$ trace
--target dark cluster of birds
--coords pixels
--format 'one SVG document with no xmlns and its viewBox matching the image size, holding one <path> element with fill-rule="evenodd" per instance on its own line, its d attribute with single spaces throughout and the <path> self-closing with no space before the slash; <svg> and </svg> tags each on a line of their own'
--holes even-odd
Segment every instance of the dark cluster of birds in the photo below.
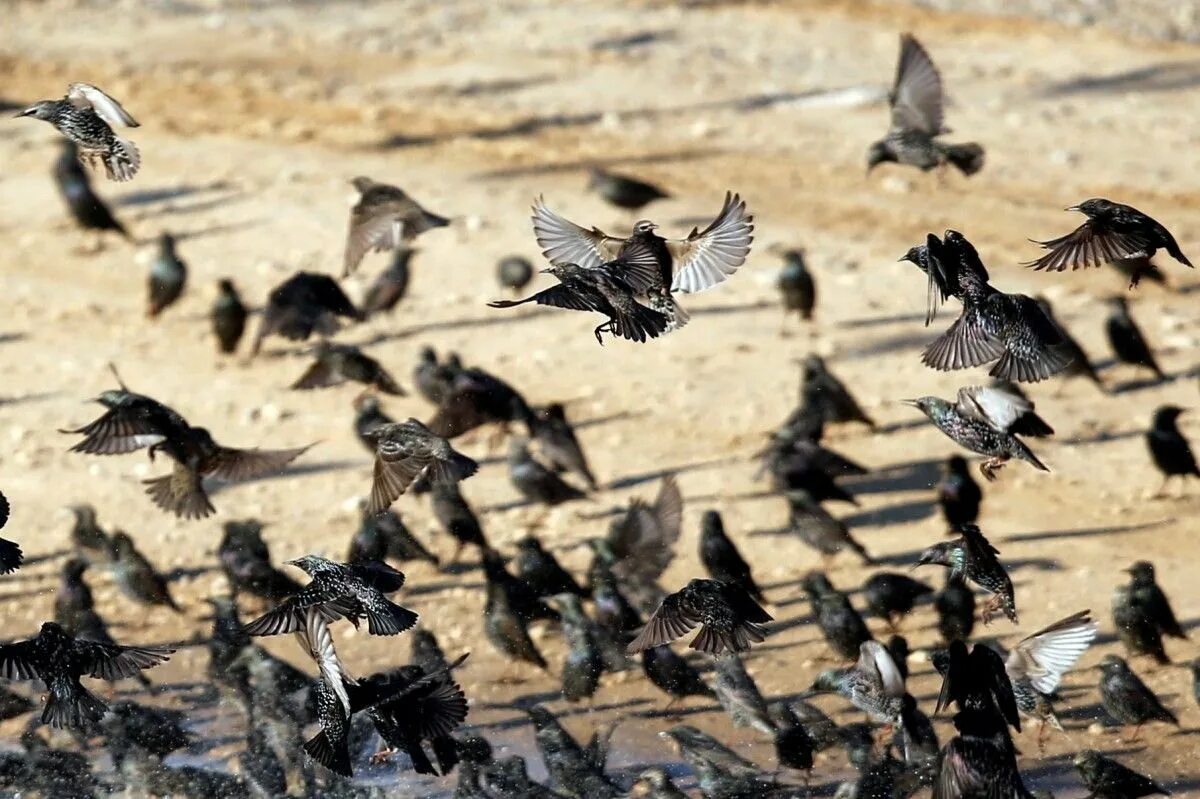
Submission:
<svg viewBox="0 0 1200 799">
<path fill-rule="evenodd" d="M 0 679 L 41 683 L 42 701 L 0 688 L 0 717 L 29 716 L 19 754 L 0 751 L 0 787 L 21 796 L 88 797 L 119 791 L 138 796 L 250 797 L 422 795 L 387 792 L 400 771 L 456 778 L 456 799 L 681 798 L 680 769 L 611 769 L 614 728 L 598 730 L 586 744 L 575 739 L 546 704 L 586 705 L 639 671 L 665 699 L 663 736 L 678 748 L 701 795 L 710 799 L 814 796 L 810 781 L 831 748 L 843 747 L 854 771 L 829 789 L 844 797 L 895 799 L 931 789 L 934 799 L 1031 797 L 1013 734 L 1033 722 L 1040 752 L 1051 729 L 1066 735 L 1057 688 L 1098 636 L 1091 610 L 1078 610 L 1004 647 L 975 637 L 977 620 L 991 633 L 996 616 L 1044 615 L 1036 587 L 1014 582 L 1002 553 L 979 525 L 984 494 L 964 456 L 949 456 L 933 492 L 948 534 L 908 559 L 909 573 L 885 569 L 827 504 L 857 504 L 856 487 L 871 470 L 825 445 L 827 427 L 877 424 L 820 355 L 801 359 L 798 404 L 754 457 L 788 520 L 782 531 L 819 554 L 823 568 L 803 574 L 795 599 L 753 573 L 743 538 L 715 509 L 703 511 L 691 579 L 665 578 L 683 538 L 684 495 L 674 474 L 663 471 L 657 493 L 613 510 L 607 530 L 559 548 L 535 535 L 554 506 L 594 502 L 601 490 L 565 402 L 534 403 L 498 375 L 426 346 L 404 382 L 363 347 L 331 340 L 344 328 L 396 310 L 408 291 L 414 239 L 455 222 L 427 210 L 397 186 L 357 176 L 340 277 L 354 273 L 373 252 L 388 251 L 390 261 L 356 303 L 331 274 L 298 270 L 268 293 L 249 350 L 256 357 L 270 337 L 314 342 L 310 363 L 289 387 L 307 391 L 355 383 L 353 432 L 374 461 L 344 562 L 312 553 L 285 562 L 308 575 L 306 584 L 275 565 L 259 519 L 227 520 L 215 556 L 229 593 L 212 596 L 206 691 L 239 708 L 238 773 L 180 763 L 175 753 L 201 753 L 200 724 L 183 711 L 94 693 L 81 680 L 134 681 L 151 695 L 160 689 L 145 673 L 193 642 L 133 646 L 115 641 L 92 596 L 96 574 L 107 574 L 123 600 L 153 612 L 185 613 L 163 575 L 126 531 L 102 529 L 91 505 L 71 506 L 74 522 L 50 620 L 32 638 L 0 644 Z M 1019 385 L 1080 374 L 1107 390 L 1087 356 L 1043 299 L 1001 291 L 966 235 L 929 233 L 903 256 L 926 275 L 926 326 L 950 297 L 961 303 L 960 315 L 923 351 L 922 364 L 939 371 L 987 368 L 991 383 L 961 387 L 953 401 L 929 395 L 907 401 L 962 450 L 984 458 L 978 470 L 990 482 L 1010 459 L 1051 471 L 1028 442 L 1055 434 Z M 732 278 L 747 261 L 756 227 L 741 195 L 728 191 L 715 219 L 679 238 L 663 238 L 648 218 L 616 236 L 568 221 L 538 197 L 532 208 L 533 238 L 557 283 L 522 297 L 539 270 L 524 256 L 508 255 L 497 264 L 498 309 L 531 303 L 600 315 L 592 335 L 646 343 L 690 323 L 679 296 L 708 290 Z M 158 399 L 130 391 L 112 367 L 118 386 L 95 397 L 105 412 L 92 422 L 64 429 L 81 455 L 164 454 L 171 471 L 142 482 L 153 505 L 188 522 L 213 515 L 212 482 L 242 482 L 283 471 L 313 445 L 275 449 L 229 448 Z M 531 726 L 547 779 L 534 780 L 523 757 L 499 751 L 468 718 L 474 704 L 458 681 L 467 653 L 450 658 L 416 612 L 392 599 L 408 582 L 393 563 L 424 562 L 449 574 L 476 566 L 483 582 L 482 638 L 509 664 L 501 684 L 551 674 L 559 689 L 512 705 Z M 112 128 L 138 124 L 119 102 L 91 84 L 72 83 L 63 99 L 38 102 L 17 114 L 53 124 L 66 141 L 52 173 L 73 218 L 86 229 L 132 237 L 93 188 L 83 164 L 100 167 L 113 182 L 135 178 L 142 154 Z M 985 164 L 979 143 L 946 143 L 942 78 L 924 46 L 904 33 L 890 101 L 890 128 L 868 151 L 868 171 L 884 163 L 976 175 Z M 1166 279 L 1150 261 L 1159 250 L 1192 267 L 1170 230 L 1138 209 L 1103 198 L 1071 206 L 1087 220 L 1071 233 L 1038 244 L 1047 252 L 1027 265 L 1042 272 L 1114 264 L 1131 282 Z M 485 464 L 458 450 L 479 430 L 508 441 L 504 466 L 520 501 L 544 511 L 506 555 L 493 543 L 462 485 Z M 1172 664 L 1164 639 L 1188 639 L 1149 561 L 1141 560 L 1112 596 L 1112 626 L 1128 657 Z M 806 690 L 764 695 L 753 674 L 764 641 L 791 624 L 768 611 L 802 601 L 831 661 Z M 1145 724 L 1181 724 L 1127 660 L 1110 652 L 1099 661 L 1097 720 L 1136 743 Z M 1070 737 L 1074 764 L 1090 797 L 1131 798 L 1169 792 L 1161 783 Z M 1173 405 L 1155 410 L 1146 446 L 1164 481 L 1200 474 Z M 762 736 L 774 761 L 769 770 L 681 719 L 689 697 L 717 704 L 746 735 Z M 146 315 L 157 319 L 184 295 L 189 272 L 175 236 L 163 232 L 149 270 Z M 232 281 L 220 280 L 209 318 L 219 354 L 237 353 L 252 315 Z M 1166 378 L 1122 296 L 1115 298 L 1106 331 L 1116 358 Z M 409 662 L 356 678 L 337 649 L 353 649 L 364 622 L 366 636 L 411 640 Z M 791 249 L 777 279 L 785 314 L 813 320 L 817 283 L 803 250 Z M 671 194 L 634 177 L 594 168 L 587 187 L 621 210 L 637 212 Z M 422 498 L 456 550 L 446 562 L 409 529 L 402 514 Z M 939 642 L 918 655 L 901 632 L 909 616 L 932 611 Z M 431 406 L 426 420 L 391 418 L 378 395 L 406 396 L 408 386 Z M 844 551 L 873 569 L 861 586 L 837 588 L 827 572 Z M 311 668 L 299 669 L 260 645 L 260 638 L 293 635 Z M 909 689 L 910 669 L 927 661 L 941 682 L 935 699 Z M 833 694 L 865 719 L 839 725 L 811 700 Z M 0 538 L 0 575 L 19 570 L 26 555 L 17 543 Z M 572 573 L 557 558 L 577 545 L 591 551 L 586 573 Z M 944 566 L 940 588 L 917 579 L 911 569 Z M 953 725 L 949 739 L 940 738 L 929 711 Z M 0 494 L 0 529 L 10 522 L 9 500 Z M 240 611 L 252 602 L 257 616 L 244 623 Z M 1200 703 L 1199 659 L 1191 666 Z M 96 763 L 97 738 L 109 767 Z"/>
</svg>

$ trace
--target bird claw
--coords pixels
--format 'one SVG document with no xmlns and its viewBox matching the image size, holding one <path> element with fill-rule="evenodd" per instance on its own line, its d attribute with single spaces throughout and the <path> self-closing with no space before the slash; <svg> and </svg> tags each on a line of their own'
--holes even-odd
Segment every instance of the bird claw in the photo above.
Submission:
<svg viewBox="0 0 1200 799">
<path fill-rule="evenodd" d="M 594 331 L 595 338 L 600 345 L 603 346 L 602 332 L 611 332 L 610 323 L 605 323 L 596 327 Z"/>
<path fill-rule="evenodd" d="M 391 749 L 383 749 L 371 755 L 369 759 L 370 764 L 376 766 L 381 765 L 387 762 L 395 752 L 397 750 Z"/>
<path fill-rule="evenodd" d="M 997 478 L 996 472 L 1004 466 L 1005 461 L 1001 459 L 991 458 L 980 464 L 979 469 L 984 478 L 989 482 L 994 482 Z"/>
</svg>

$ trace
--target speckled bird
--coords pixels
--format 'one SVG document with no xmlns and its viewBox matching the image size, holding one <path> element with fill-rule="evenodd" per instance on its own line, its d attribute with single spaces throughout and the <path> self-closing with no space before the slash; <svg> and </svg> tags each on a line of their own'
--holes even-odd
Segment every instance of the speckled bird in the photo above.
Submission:
<svg viewBox="0 0 1200 799">
<path fill-rule="evenodd" d="M 604 756 L 591 747 L 586 749 L 578 744 L 566 731 L 550 711 L 540 705 L 535 705 L 527 709 L 535 732 L 535 739 L 550 777 L 551 788 L 573 799 L 617 799 L 624 794 L 605 774 Z"/>
<path fill-rule="evenodd" d="M 424 476 L 433 484 L 457 483 L 474 475 L 479 465 L 472 459 L 456 451 L 445 438 L 437 435 L 416 419 L 411 418 L 406 421 L 377 427 L 367 435 L 376 442 L 373 484 L 367 508 L 367 513 L 378 513 L 388 508 L 419 476 Z"/>
<path fill-rule="evenodd" d="M 290 387 L 298 390 L 333 387 L 352 380 L 389 395 L 403 396 L 407 393 L 394 378 L 379 362 L 355 346 L 322 341 L 318 343 L 314 351 L 316 359 Z"/>
<path fill-rule="evenodd" d="M 524 581 L 541 597 L 549 597 L 561 594 L 569 594 L 579 597 L 588 594 L 559 563 L 552 553 L 548 552 L 537 538 L 531 535 L 521 538 L 516 542 L 517 552 L 515 560 L 517 577 Z"/>
<path fill-rule="evenodd" d="M 596 491 L 597 484 L 581 445 L 561 403 L 552 403 L 536 408 L 532 420 L 532 433 L 533 439 L 549 466 L 557 471 L 573 472 L 583 478 L 590 490 Z"/>
<path fill-rule="evenodd" d="M 705 683 L 700 674 L 687 660 L 677 654 L 668 645 L 646 648 L 641 654 L 643 671 L 650 682 L 671 697 L 668 708 L 690 696 L 700 696 L 715 699 L 715 693 L 711 687 Z"/>
<path fill-rule="evenodd" d="M 700 765 L 709 764 L 715 766 L 726 772 L 737 775 L 756 775 L 762 773 L 760 768 L 711 736 L 692 726 L 680 724 L 659 732 L 659 736 L 670 739 L 679 750 L 683 757 L 694 770 L 699 770 Z"/>
<path fill-rule="evenodd" d="M 873 641 L 864 641 L 860 647 L 858 661 L 854 667 L 826 671 L 819 674 L 808 693 L 835 692 L 868 715 L 872 720 L 891 725 L 900 725 L 901 700 L 905 693 L 904 682 L 888 650 L 880 643 Z"/>
<path fill-rule="evenodd" d="M 23 554 L 20 548 L 16 543 L 0 538 L 0 574 L 8 574 L 19 568 L 23 560 Z M 0 530 L 6 525 L 10 516 L 10 507 L 7 497 L 0 492 Z"/>
<path fill-rule="evenodd" d="M 960 575 L 986 590 L 990 595 L 981 612 L 981 620 L 988 625 L 995 610 L 1002 609 L 1004 613 L 1015 625 L 1018 621 L 1013 585 L 1004 567 L 997 557 L 999 553 L 975 525 L 961 525 L 957 531 L 960 535 L 956 540 L 935 544 L 922 552 L 916 566 L 932 564 L 948 567 L 953 575 Z"/>
<path fill-rule="evenodd" d="M 1149 778 L 1092 749 L 1086 749 L 1076 754 L 1071 761 L 1079 772 L 1090 795 L 1096 799 L 1133 799 L 1158 794 L 1170 796 L 1171 792 Z"/>
<path fill-rule="evenodd" d="M 844 593 L 836 589 L 823 572 L 811 572 L 803 578 L 802 587 L 810 603 L 819 628 L 830 649 L 839 657 L 845 660 L 852 660 L 860 656 L 862 643 L 872 640 L 872 636 L 861 616 Z"/>
<path fill-rule="evenodd" d="M 970 639 L 975 623 L 976 602 L 974 593 L 965 583 L 964 577 L 947 570 L 945 583 L 934 599 L 934 607 L 937 614 L 937 629 L 943 641 L 947 644 L 955 640 L 966 641 Z"/>
<path fill-rule="evenodd" d="M 873 431 L 876 427 L 875 422 L 869 417 L 842 381 L 830 372 L 823 359 L 819 355 L 811 354 L 800 361 L 801 369 L 801 383 L 800 392 L 801 400 L 822 411 L 826 423 L 858 422 L 866 425 Z"/>
<path fill-rule="evenodd" d="M 486 550 L 489 546 L 478 518 L 461 492 L 457 483 L 432 483 L 430 492 L 431 509 L 436 520 L 445 532 L 455 539 L 455 550 L 450 562 L 457 563 L 464 547 L 470 545 Z"/>
<path fill-rule="evenodd" d="M 739 652 L 748 650 L 753 642 L 764 641 L 768 631 L 761 625 L 774 619 L 740 586 L 715 580 L 692 579 L 681 590 L 666 597 L 651 617 L 642 631 L 628 646 L 627 651 L 632 655 L 650 647 L 662 645 L 685 635 L 698 625 L 702 625 L 700 632 L 689 645 L 693 649 L 715 655 L 725 651 Z"/>
<path fill-rule="evenodd" d="M 1133 672 L 1125 661 L 1117 655 L 1109 654 L 1102 659 L 1100 665 L 1101 677 L 1099 683 L 1101 703 L 1107 714 L 1114 720 L 1123 725 L 1136 725 L 1132 738 L 1137 738 L 1141 728 L 1146 722 L 1159 721 L 1179 726 L 1179 722 L 1175 714 L 1165 707 L 1153 691 Z"/>
<path fill-rule="evenodd" d="M 831 515 L 807 491 L 795 490 L 786 493 L 789 509 L 789 524 L 787 531 L 795 534 L 805 543 L 827 559 L 847 549 L 852 550 L 865 565 L 875 563 L 863 545 L 854 538 L 845 524 Z"/>
<path fill-rule="evenodd" d="M 231 592 L 235 595 L 245 592 L 270 602 L 279 602 L 300 591 L 302 586 L 292 578 L 272 564 L 269 549 L 261 534 L 263 525 L 255 519 L 226 522 L 223 527 L 223 535 L 217 549 L 218 560 L 225 575 Z"/>
<path fill-rule="evenodd" d="M 343 275 L 348 275 L 354 271 L 368 252 L 397 249 L 427 231 L 449 225 L 450 220 L 425 210 L 400 188 L 360 176 L 353 179 L 352 184 L 361 196 L 350 212 L 349 227 L 343 261 Z"/>
<path fill-rule="evenodd" d="M 133 141 L 117 136 L 113 130 L 113 126 L 138 127 L 139 123 L 113 98 L 95 86 L 85 83 L 71 83 L 62 99 L 40 101 L 16 114 L 17 117 L 28 117 L 48 122 L 64 136 L 77 145 L 80 160 L 93 168 L 97 160 L 102 163 L 108 179 L 121 182 L 130 180 L 140 168 L 140 153 Z"/>
<path fill-rule="evenodd" d="M 578 595 L 571 593 L 560 593 L 554 597 L 554 602 L 561 614 L 564 639 L 567 649 L 561 672 L 562 697 L 568 702 L 574 703 L 592 699 L 598 689 L 605 663 L 590 622 L 584 611 Z"/>
<path fill-rule="evenodd" d="M 1019 712 L 1024 716 L 1039 721 L 1039 747 L 1043 739 L 1047 723 L 1062 732 L 1062 727 L 1056 715 L 1049 695 L 1054 693 L 1066 672 L 1070 670 L 1094 640 L 1098 629 L 1087 609 L 1064 618 L 1022 639 L 1008 654 L 1005 664 Z"/>
<path fill-rule="evenodd" d="M 725 652 L 713 658 L 714 681 L 713 687 L 719 702 L 736 726 L 752 728 L 765 735 L 774 737 L 776 729 L 767 704 L 760 690 L 736 652 Z"/>
</svg>

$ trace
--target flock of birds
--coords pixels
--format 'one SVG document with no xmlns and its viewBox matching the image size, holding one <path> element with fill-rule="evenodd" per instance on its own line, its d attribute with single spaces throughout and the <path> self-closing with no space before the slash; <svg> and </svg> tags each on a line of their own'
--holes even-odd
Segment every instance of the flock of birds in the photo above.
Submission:
<svg viewBox="0 0 1200 799">
<path fill-rule="evenodd" d="M 457 774 L 456 798 L 684 797 L 669 771 L 651 767 L 631 782 L 605 768 L 612 729 L 581 745 L 544 705 L 525 705 L 550 781 L 532 781 L 522 757 L 498 755 L 480 731 L 466 726 L 470 702 L 454 676 L 468 654 L 448 658 L 414 612 L 392 600 L 406 576 L 387 562 L 439 561 L 391 508 L 405 493 L 428 494 L 433 515 L 458 548 L 475 550 L 487 586 L 482 635 L 518 671 L 551 669 L 529 628 L 560 630 L 568 649 L 558 675 L 566 702 L 591 702 L 607 673 L 637 669 L 676 706 L 691 696 L 716 698 L 734 721 L 767 737 L 775 755 L 775 775 L 689 724 L 666 729 L 708 798 L 808 796 L 816 752 L 843 745 L 856 772 L 836 789 L 845 797 L 904 797 L 930 786 L 935 799 L 1029 797 L 1011 731 L 1036 723 L 1039 749 L 1050 729 L 1060 730 L 1056 689 L 1097 635 L 1097 623 L 1084 608 L 1022 638 L 1005 653 L 971 636 L 998 614 L 1018 624 L 1018 595 L 1001 556 L 977 524 L 983 492 L 963 456 L 950 457 L 935 492 L 950 535 L 925 549 L 912 566 L 942 566 L 947 578 L 939 589 L 902 572 L 875 571 L 860 588 L 868 610 L 894 633 L 877 641 L 848 595 L 817 570 L 802 579 L 814 621 L 840 666 L 821 673 L 808 691 L 767 702 L 741 657 L 773 633 L 767 598 L 717 512 L 703 515 L 698 558 L 706 574 L 671 592 L 659 584 L 680 536 L 684 495 L 668 475 L 652 500 L 634 500 L 590 546 L 593 559 L 584 580 L 571 573 L 530 533 L 508 558 L 492 547 L 459 485 L 480 467 L 453 443 L 471 430 L 525 428 L 510 444 L 506 463 L 512 484 L 526 501 L 547 507 L 580 499 L 599 487 L 562 404 L 534 406 L 516 388 L 492 373 L 426 347 L 413 374 L 413 385 L 436 408 L 428 421 L 391 419 L 376 394 L 404 395 L 400 382 L 363 349 L 330 340 L 343 326 L 395 308 L 407 291 L 412 240 L 449 223 L 395 187 L 360 176 L 345 249 L 343 275 L 351 274 L 371 251 L 394 251 L 393 259 L 357 305 L 330 275 L 299 271 L 270 292 L 250 349 L 255 354 L 270 335 L 297 342 L 318 336 L 313 361 L 291 387 L 303 391 L 359 382 L 354 430 L 374 459 L 373 477 L 345 563 L 312 554 L 287 562 L 309 576 L 304 585 L 274 565 L 257 520 L 227 521 L 217 555 L 231 594 L 213 597 L 208 675 L 218 694 L 243 710 L 246 730 L 239 775 L 165 762 L 195 742 L 183 713 L 125 700 L 110 705 L 80 681 L 138 679 L 173 655 L 171 648 L 117 644 L 96 610 L 86 574 L 105 569 L 130 601 L 179 611 L 165 579 L 125 533 L 104 531 L 90 506 L 79 504 L 51 620 L 32 638 L 0 645 L 0 678 L 44 685 L 43 702 L 3 689 L 0 710 L 6 719 L 32 712 L 20 753 L 0 753 L 0 785 L 29 794 L 70 798 L 126 789 L 131 796 L 386 796 L 388 786 L 353 781 L 358 752 L 378 740 L 372 763 L 394 762 L 423 774 Z M 923 363 L 941 371 L 989 366 L 993 384 L 962 387 L 954 401 L 928 396 L 907 401 L 964 451 L 985 457 L 978 469 L 988 482 L 1012 458 L 1049 471 L 1025 440 L 1054 434 L 1018 386 L 1064 373 L 1101 379 L 1045 301 L 996 289 L 978 252 L 961 232 L 949 230 L 918 243 L 903 256 L 927 276 L 927 325 L 950 297 L 962 304 L 959 316 L 923 353 Z M 749 256 L 755 226 L 744 199 L 730 192 L 710 225 L 670 240 L 644 219 L 625 237 L 572 223 L 536 200 L 532 228 L 557 283 L 527 297 L 490 303 L 500 309 L 531 302 L 601 316 L 593 335 L 647 343 L 690 322 L 679 296 L 714 288 L 734 276 Z M 226 446 L 162 401 L 128 389 L 113 368 L 118 387 L 96 397 L 104 412 L 88 424 L 65 429 L 79 455 L 165 455 L 171 471 L 145 481 L 151 503 L 185 520 L 214 514 L 206 480 L 240 481 L 283 470 L 309 448 L 249 449 Z M 800 403 L 761 452 L 761 470 L 790 509 L 789 530 L 828 560 L 848 550 L 869 566 L 876 561 L 824 504 L 856 501 L 841 479 L 867 470 L 820 443 L 829 424 L 875 424 L 820 357 L 803 359 Z M 38 102 L 17 114 L 51 123 L 67 140 L 53 173 L 72 214 L 84 228 L 129 234 L 95 192 L 80 161 L 101 166 L 111 181 L 134 179 L 142 160 L 137 146 L 112 128 L 138 124 L 118 102 L 94 86 L 76 82 L 62 99 Z M 944 144 L 942 79 L 922 45 L 903 34 L 887 136 L 869 147 L 868 161 L 976 173 L 985 163 L 979 144 Z M 1191 267 L 1168 228 L 1129 205 L 1093 198 L 1073 207 L 1087 218 L 1073 232 L 1045 242 L 1033 269 L 1057 271 L 1113 263 L 1138 280 L 1163 278 L 1149 261 L 1159 250 Z M 1187 638 L 1149 562 L 1138 561 L 1112 600 L 1112 624 L 1128 655 L 1170 664 L 1163 637 Z M 943 742 L 906 683 L 911 652 L 898 628 L 906 615 L 932 604 L 943 645 L 929 657 L 943 681 L 933 712 L 952 709 L 953 736 Z M 1127 727 L 1180 722 L 1123 658 L 1110 653 L 1101 660 L 1098 698 L 1112 725 Z M 338 656 L 336 630 L 365 622 L 368 635 L 411 638 L 410 663 L 354 678 Z M 1090 797 L 1133 797 L 1170 791 L 1106 754 L 1083 749 L 1072 760 Z M 1148 451 L 1165 478 L 1200 474 L 1190 447 L 1175 425 L 1180 408 L 1162 407 L 1147 434 Z M 150 270 L 148 316 L 165 312 L 184 293 L 188 268 L 166 233 Z M 223 279 L 210 319 L 220 352 L 237 351 L 250 317 L 233 283 Z M 811 317 L 817 289 L 800 250 L 787 253 L 778 283 L 786 312 Z M 1106 330 L 1118 359 L 1162 374 L 1121 298 Z M 637 211 L 667 194 L 652 184 L 597 169 L 589 185 L 616 206 Z M 101 773 L 87 754 L 50 745 L 37 731 L 40 724 L 68 730 L 87 752 L 99 735 L 113 768 Z M 291 634 L 316 666 L 315 677 L 268 653 L 254 638 Z M 838 725 L 807 700 L 827 691 L 865 714 L 866 722 Z M 501 286 L 521 293 L 536 272 L 523 258 L 506 258 L 497 269 Z M 21 567 L 20 544 L 0 538 L 0 574 Z M 247 624 L 240 617 L 238 599 L 257 601 L 263 612 Z M 671 645 L 698 628 L 686 658 Z M 1200 661 L 1193 668 L 1200 702 Z"/>
</svg>

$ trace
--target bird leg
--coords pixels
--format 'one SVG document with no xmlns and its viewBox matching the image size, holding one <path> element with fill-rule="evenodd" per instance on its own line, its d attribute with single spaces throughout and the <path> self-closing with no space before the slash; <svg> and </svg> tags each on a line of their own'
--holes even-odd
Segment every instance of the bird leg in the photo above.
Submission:
<svg viewBox="0 0 1200 799">
<path fill-rule="evenodd" d="M 369 761 L 371 764 L 377 766 L 387 762 L 397 751 L 396 749 L 388 748 L 384 748 L 370 756 Z"/>
<path fill-rule="evenodd" d="M 990 625 L 992 619 L 996 611 L 1000 608 L 1002 601 L 998 595 L 991 595 L 988 600 L 984 604 L 981 609 L 980 617 L 982 622 L 985 626 Z"/>
<path fill-rule="evenodd" d="M 1140 733 L 1142 725 L 1145 722 L 1136 724 L 1133 735 L 1128 739 L 1129 742 L 1133 742 L 1139 740 Z"/>
<path fill-rule="evenodd" d="M 1151 498 L 1156 499 L 1160 499 L 1166 497 L 1166 492 L 1170 479 L 1171 475 L 1165 475 L 1159 488 L 1155 494 L 1153 494 Z"/>
<path fill-rule="evenodd" d="M 603 346 L 602 332 L 607 332 L 611 333 L 611 320 L 598 326 L 594 330 L 594 334 L 598 343 Z"/>
<path fill-rule="evenodd" d="M 981 473 L 987 481 L 992 482 L 996 481 L 996 472 L 1005 465 L 1008 459 L 1006 456 L 997 456 L 986 460 L 980 464 L 979 468 Z"/>
</svg>

